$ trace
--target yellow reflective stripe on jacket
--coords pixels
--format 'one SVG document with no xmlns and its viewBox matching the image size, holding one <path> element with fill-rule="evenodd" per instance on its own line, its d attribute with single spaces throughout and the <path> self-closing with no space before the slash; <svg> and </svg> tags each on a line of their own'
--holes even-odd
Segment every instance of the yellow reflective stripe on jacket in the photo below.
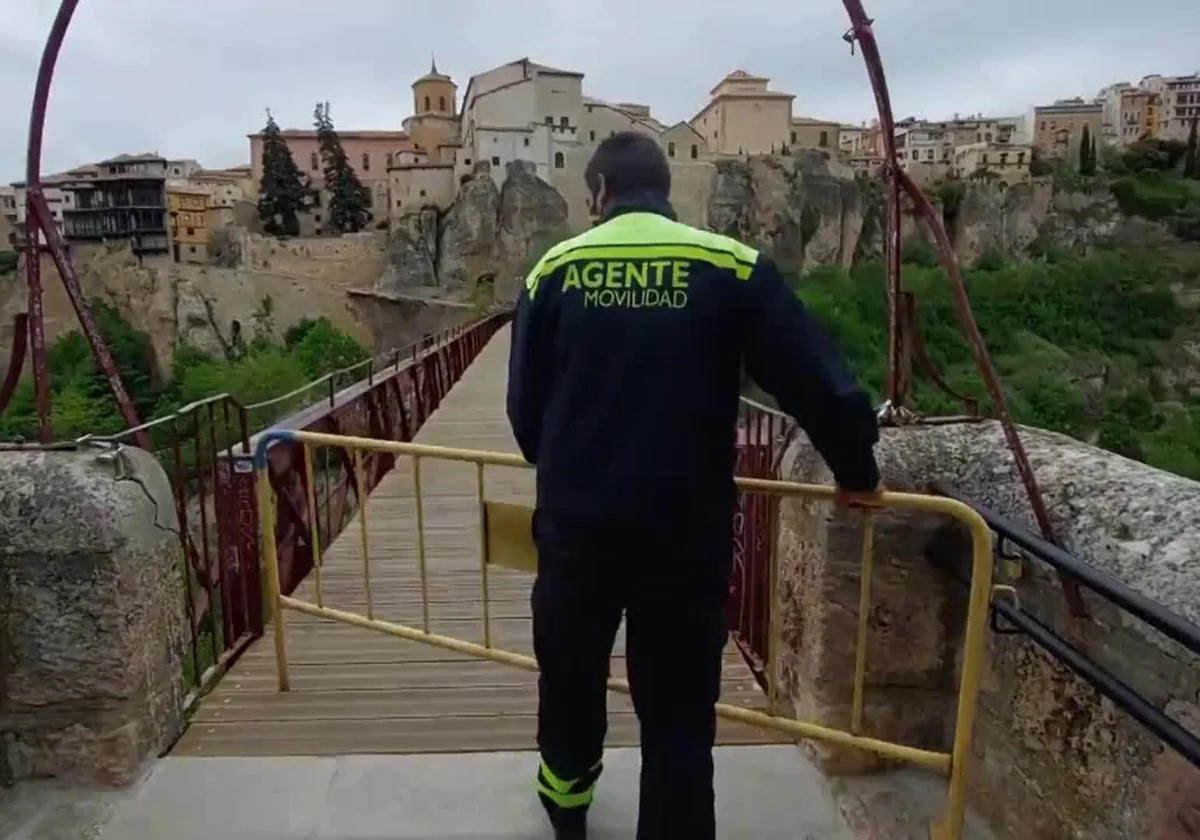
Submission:
<svg viewBox="0 0 1200 840">
<path fill-rule="evenodd" d="M 731 238 L 685 225 L 655 213 L 633 212 L 622 215 L 553 247 L 544 255 L 525 280 L 529 297 L 534 295 L 541 278 L 566 264 L 577 260 L 634 259 L 684 259 L 706 263 L 731 272 L 742 281 L 748 279 L 758 258 L 758 251 Z"/>
</svg>

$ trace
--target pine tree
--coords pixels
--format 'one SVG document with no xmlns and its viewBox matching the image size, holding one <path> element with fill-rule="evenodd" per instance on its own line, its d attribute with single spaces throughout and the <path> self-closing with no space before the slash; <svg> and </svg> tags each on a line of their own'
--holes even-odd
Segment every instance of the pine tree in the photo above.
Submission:
<svg viewBox="0 0 1200 840">
<path fill-rule="evenodd" d="M 1098 156 L 1096 139 L 1093 135 L 1091 139 L 1089 158 L 1089 175 L 1095 175 L 1098 170 Z"/>
<path fill-rule="evenodd" d="M 275 120 L 268 109 L 267 122 L 262 134 L 262 178 L 260 184 L 258 206 L 259 217 L 266 232 L 273 235 L 299 235 L 299 214 L 304 211 L 310 192 L 306 178 L 297 166 Z"/>
<path fill-rule="evenodd" d="M 1184 176 L 1189 178 L 1200 179 L 1200 140 L 1198 140 L 1198 118 L 1192 118 L 1184 158 Z"/>
<path fill-rule="evenodd" d="M 371 220 L 371 193 L 361 183 L 349 162 L 332 122 L 329 103 L 317 103 L 314 112 L 314 118 L 321 158 L 323 162 L 324 186 L 329 196 L 328 211 L 329 227 L 338 232 L 357 232 L 363 230 Z"/>
<path fill-rule="evenodd" d="M 1090 174 L 1091 164 L 1090 156 L 1091 152 L 1091 145 L 1090 130 L 1088 126 L 1084 124 L 1079 149 L 1079 171 L 1081 175 L 1086 175 Z"/>
</svg>

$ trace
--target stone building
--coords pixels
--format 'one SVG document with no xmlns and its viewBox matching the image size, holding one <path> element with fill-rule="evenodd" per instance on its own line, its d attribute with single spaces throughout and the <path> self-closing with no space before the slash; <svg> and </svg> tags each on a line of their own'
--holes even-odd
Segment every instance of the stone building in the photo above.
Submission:
<svg viewBox="0 0 1200 840">
<path fill-rule="evenodd" d="M 1086 125 L 1090 135 L 1100 144 L 1104 129 L 1104 101 L 1087 101 L 1078 97 L 1073 99 L 1059 100 L 1049 105 L 1035 107 L 1033 117 L 1033 145 L 1041 151 L 1055 157 L 1077 157 L 1083 131 Z"/>
<path fill-rule="evenodd" d="M 960 178 L 977 177 L 983 176 L 995 179 L 997 183 L 1003 186 L 1010 186 L 1020 183 L 1027 183 L 1030 179 L 1030 167 L 1032 160 L 1032 147 L 1018 144 L 991 142 L 978 142 L 955 147 L 953 170 L 955 175 Z"/>
<path fill-rule="evenodd" d="M 804 117 L 793 117 L 790 122 L 790 129 L 787 145 L 790 150 L 818 149 L 827 151 L 832 154 L 839 150 L 841 125 L 835 122 Z"/>
<path fill-rule="evenodd" d="M 688 122 L 706 140 L 709 150 L 716 154 L 734 155 L 767 154 L 777 151 L 787 144 L 790 136 L 794 95 L 769 89 L 770 78 L 752 75 L 744 70 L 735 70 L 722 79 L 710 92 L 710 101 Z"/>
</svg>

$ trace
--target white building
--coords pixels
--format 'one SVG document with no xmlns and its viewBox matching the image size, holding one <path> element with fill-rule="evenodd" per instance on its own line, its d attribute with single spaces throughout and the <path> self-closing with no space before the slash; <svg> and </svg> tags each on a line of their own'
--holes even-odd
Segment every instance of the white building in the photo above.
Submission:
<svg viewBox="0 0 1200 840">
<path fill-rule="evenodd" d="M 462 113 L 463 157 L 491 161 L 493 177 L 499 187 L 505 178 L 505 165 L 515 159 L 534 163 L 539 177 L 552 184 L 568 167 L 568 160 L 577 156 L 580 147 L 583 118 L 582 73 L 557 69 L 524 58 L 472 77 L 464 94 Z"/>
</svg>

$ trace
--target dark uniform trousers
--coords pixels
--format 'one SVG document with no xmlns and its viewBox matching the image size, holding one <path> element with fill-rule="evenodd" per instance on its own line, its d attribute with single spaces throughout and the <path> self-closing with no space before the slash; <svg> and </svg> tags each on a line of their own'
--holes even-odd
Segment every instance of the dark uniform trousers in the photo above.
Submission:
<svg viewBox="0 0 1200 840">
<path fill-rule="evenodd" d="M 533 523 L 540 563 L 532 598 L 535 653 L 540 667 L 538 741 L 542 762 L 537 785 L 553 820 L 557 809 L 586 811 L 598 773 L 607 726 L 606 689 L 611 654 L 623 613 L 626 621 L 626 664 L 634 706 L 640 723 L 642 760 L 637 840 L 676 838 L 707 840 L 715 837 L 712 751 L 716 725 L 713 706 L 719 696 L 723 652 L 728 633 L 725 608 L 732 557 L 732 516 L 700 527 L 663 525 L 627 526 L 572 523 L 539 510 Z"/>
</svg>

